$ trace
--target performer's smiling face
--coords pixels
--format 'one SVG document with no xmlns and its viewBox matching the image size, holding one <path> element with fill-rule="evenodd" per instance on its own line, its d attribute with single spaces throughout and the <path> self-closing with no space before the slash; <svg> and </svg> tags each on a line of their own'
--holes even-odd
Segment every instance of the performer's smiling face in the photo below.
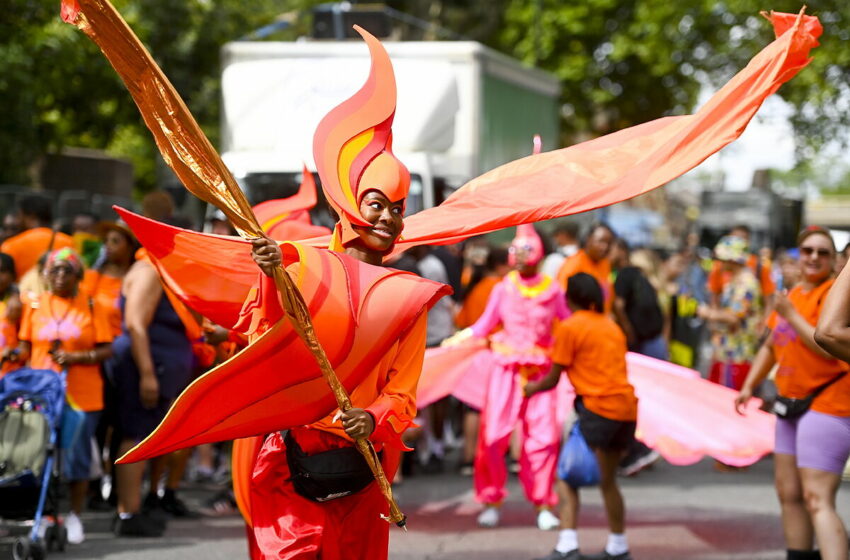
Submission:
<svg viewBox="0 0 850 560">
<path fill-rule="evenodd" d="M 364 245 L 371 250 L 383 252 L 388 251 L 392 246 L 401 232 L 403 225 L 404 199 L 392 203 L 383 193 L 376 190 L 368 190 L 361 200 L 359 209 L 363 218 L 372 225 L 371 227 L 353 226 Z"/>
</svg>

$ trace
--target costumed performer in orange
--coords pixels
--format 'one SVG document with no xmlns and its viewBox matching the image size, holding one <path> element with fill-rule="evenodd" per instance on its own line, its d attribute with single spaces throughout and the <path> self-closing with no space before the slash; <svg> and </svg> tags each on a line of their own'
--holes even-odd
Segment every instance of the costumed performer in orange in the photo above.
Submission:
<svg viewBox="0 0 850 560">
<path fill-rule="evenodd" d="M 351 393 L 353 408 L 343 413 L 334 413 L 311 425 L 292 428 L 284 435 L 275 432 L 266 438 L 254 467 L 251 483 L 251 512 L 257 556 L 264 558 L 387 558 L 389 525 L 373 513 L 386 507 L 384 500 L 362 456 L 353 447 L 352 439 L 369 437 L 377 447 L 402 446 L 400 436 L 416 415 L 415 393 L 424 355 L 427 314 L 421 309 L 411 325 Z M 379 92 L 389 116 L 364 131 L 357 129 L 344 130 L 345 119 L 362 119 L 380 107 L 359 105 L 363 90 L 330 113 L 319 125 L 314 141 L 314 154 L 327 197 L 341 218 L 333 234 L 344 254 L 371 265 L 380 266 L 385 255 L 389 253 L 403 228 L 403 215 L 410 182 L 409 172 L 391 152 L 391 125 L 395 100 L 395 85 L 389 60 L 375 39 L 367 40 L 380 58 L 373 62 L 373 81 L 385 90 Z M 279 244 L 267 237 L 254 240 L 252 254 L 260 269 L 270 277 L 283 260 Z M 333 485 L 314 483 L 322 474 L 311 469 L 322 467 L 350 474 Z M 372 295 L 373 305 L 395 305 L 389 295 L 377 291 Z M 332 143 L 343 134 L 343 143 Z"/>
</svg>

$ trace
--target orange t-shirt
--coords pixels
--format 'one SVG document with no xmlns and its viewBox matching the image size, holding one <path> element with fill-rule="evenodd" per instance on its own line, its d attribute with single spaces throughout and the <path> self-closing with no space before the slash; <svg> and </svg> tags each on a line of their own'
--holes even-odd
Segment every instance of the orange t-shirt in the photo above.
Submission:
<svg viewBox="0 0 850 560">
<path fill-rule="evenodd" d="M 595 263 L 583 250 L 579 250 L 578 252 L 565 260 L 560 269 L 557 276 L 557 280 L 566 293 L 569 278 L 578 273 L 586 273 L 594 277 L 600 285 L 603 291 L 604 303 L 606 313 L 611 312 L 614 297 L 612 286 L 610 281 L 611 271 L 610 261 L 606 258 Z"/>
<path fill-rule="evenodd" d="M 54 233 L 50 228 L 40 227 L 27 230 L 4 241 L 0 247 L 0 252 L 8 254 L 14 259 L 16 276 L 18 280 L 37 263 L 39 258 L 47 251 L 50 246 L 51 237 L 53 239 L 52 250 L 68 247 L 73 248 L 73 241 L 71 237 L 60 232 Z"/>
<path fill-rule="evenodd" d="M 455 317 L 455 323 L 457 327 L 462 329 L 470 326 L 475 323 L 485 310 L 489 297 L 494 287 L 500 283 L 502 279 L 497 276 L 486 276 L 479 281 L 473 288 L 465 299 L 461 308 Z"/>
<path fill-rule="evenodd" d="M 24 307 L 19 336 L 20 340 L 31 342 L 30 368 L 62 371 L 49 354 L 54 340 L 60 340 L 62 349 L 70 352 L 93 350 L 98 343 L 110 343 L 113 339 L 107 313 L 96 300 L 90 304 L 88 296 L 80 292 L 72 299 L 61 298 L 45 291 L 36 303 Z M 99 365 L 77 364 L 69 367 L 67 374 L 67 399 L 76 408 L 86 411 L 94 411 L 103 409 L 103 384 Z"/>
<path fill-rule="evenodd" d="M 117 337 L 122 331 L 122 315 L 120 305 L 121 290 L 124 279 L 103 274 L 95 270 L 87 270 L 79 287 L 81 292 L 99 303 L 107 312 L 109 316 L 109 322 L 112 329 L 113 336 Z"/>
<path fill-rule="evenodd" d="M 627 345 L 626 337 L 616 323 L 603 314 L 579 309 L 555 328 L 555 341 L 552 353 L 553 362 L 564 367 L 577 395 L 583 397 L 583 403 L 588 410 L 606 418 L 621 421 L 635 421 L 637 417 L 637 400 L 633 386 L 628 382 L 626 361 Z"/>
<path fill-rule="evenodd" d="M 771 297 L 777 289 L 771 276 L 772 264 L 770 260 L 762 260 L 762 265 L 759 273 L 759 257 L 751 253 L 748 258 L 747 265 L 758 278 L 763 298 Z M 707 282 L 708 290 L 712 293 L 717 294 L 721 294 L 725 285 L 729 282 L 730 274 L 723 270 L 721 261 L 714 261 L 711 268 Z"/>
<path fill-rule="evenodd" d="M 791 325 L 783 318 L 774 312 L 768 320 L 768 325 L 772 330 L 773 351 L 779 365 L 775 381 L 779 395 L 791 398 L 805 398 L 819 387 L 835 378 L 843 372 L 850 370 L 850 365 L 834 358 L 825 358 L 811 351 L 803 342 Z M 828 386 L 814 399 L 811 409 L 818 412 L 839 416 L 850 416 L 850 374 L 845 374 L 842 378 Z M 825 298 L 835 280 L 829 280 L 807 292 L 799 284 L 789 292 L 788 297 L 794 307 L 810 325 L 816 325 Z"/>
</svg>

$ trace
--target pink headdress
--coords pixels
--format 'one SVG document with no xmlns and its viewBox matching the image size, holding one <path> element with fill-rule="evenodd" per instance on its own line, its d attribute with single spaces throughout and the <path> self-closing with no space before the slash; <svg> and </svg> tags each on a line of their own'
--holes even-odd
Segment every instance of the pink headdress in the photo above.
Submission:
<svg viewBox="0 0 850 560">
<path fill-rule="evenodd" d="M 516 254 L 521 251 L 525 251 L 528 254 L 524 264 L 533 266 L 540 262 L 544 255 L 543 243 L 532 224 L 522 224 L 517 227 L 516 235 L 511 244 L 509 254 L 509 264 L 516 267 Z"/>
<path fill-rule="evenodd" d="M 509 263 L 512 267 L 516 266 L 516 253 L 520 251 L 527 251 L 528 255 L 525 264 L 533 266 L 537 264 L 544 257 L 544 251 L 542 241 L 532 224 L 523 224 L 518 226 L 514 240 L 512 241 L 509 253 Z M 533 139 L 533 156 L 541 153 L 542 143 L 539 135 L 535 135 Z"/>
</svg>

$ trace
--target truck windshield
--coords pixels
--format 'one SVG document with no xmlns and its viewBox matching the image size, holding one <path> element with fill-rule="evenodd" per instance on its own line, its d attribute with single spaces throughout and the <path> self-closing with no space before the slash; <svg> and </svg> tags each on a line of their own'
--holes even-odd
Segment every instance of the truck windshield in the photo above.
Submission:
<svg viewBox="0 0 850 560">
<path fill-rule="evenodd" d="M 238 180 L 251 205 L 255 205 L 268 200 L 291 197 L 296 194 L 300 185 L 302 176 L 301 172 L 264 172 L 262 173 L 250 173 Z M 317 184 L 319 180 L 317 174 L 313 174 Z"/>
</svg>

